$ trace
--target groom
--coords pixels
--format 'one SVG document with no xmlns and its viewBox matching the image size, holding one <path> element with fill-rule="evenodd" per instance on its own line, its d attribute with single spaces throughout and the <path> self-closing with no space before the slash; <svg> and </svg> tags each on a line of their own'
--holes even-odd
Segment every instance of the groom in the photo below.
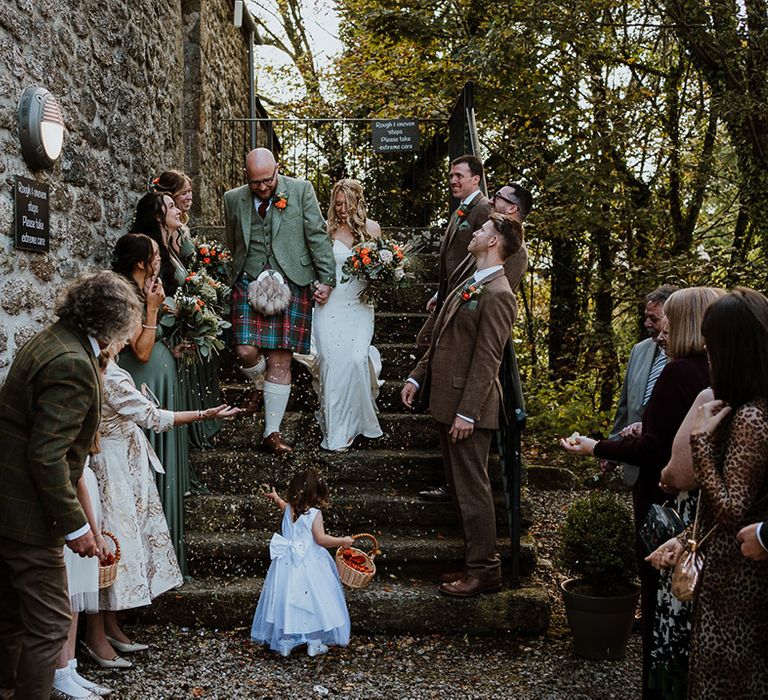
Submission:
<svg viewBox="0 0 768 700">
<path fill-rule="evenodd" d="M 427 353 L 411 373 L 401 392 L 401 401 L 410 409 L 420 388 L 424 402 L 428 399 L 430 411 L 437 422 L 445 474 L 458 507 L 465 543 L 465 567 L 463 571 L 444 575 L 440 591 L 448 596 L 467 597 L 499 590 L 501 586 L 500 562 L 496 554 L 496 532 L 494 507 L 487 466 L 492 433 L 500 426 L 501 387 L 498 376 L 504 348 L 510 334 L 517 312 L 516 300 L 504 272 L 504 262 L 520 249 L 523 234 L 521 224 L 508 216 L 492 213 L 489 220 L 475 231 L 468 247 L 476 261 L 476 272 L 446 296 L 444 304 L 436 319 Z"/>
<path fill-rule="evenodd" d="M 256 387 L 244 409 L 251 412 L 256 410 L 263 394 L 265 428 L 260 448 L 277 456 L 291 453 L 293 448 L 284 441 L 280 431 L 291 390 L 291 362 L 293 353 L 308 354 L 310 350 L 311 322 L 313 301 L 324 305 L 336 282 L 332 245 L 312 186 L 309 182 L 279 175 L 279 166 L 269 149 L 256 148 L 247 155 L 245 166 L 248 184 L 224 193 L 225 237 L 233 257 L 232 276 L 232 329 L 234 350 L 241 363 L 241 371 Z M 290 289 L 290 301 L 285 311 L 268 316 L 253 310 L 248 301 L 248 286 L 266 269 L 278 271 Z"/>
</svg>

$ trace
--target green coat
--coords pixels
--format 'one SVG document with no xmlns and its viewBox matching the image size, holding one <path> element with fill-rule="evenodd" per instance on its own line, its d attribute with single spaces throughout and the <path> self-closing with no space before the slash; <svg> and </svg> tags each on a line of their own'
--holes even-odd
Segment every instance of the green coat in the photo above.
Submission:
<svg viewBox="0 0 768 700">
<path fill-rule="evenodd" d="M 280 267 L 291 281 L 299 286 L 307 286 L 315 280 L 332 286 L 336 285 L 335 266 L 332 244 L 312 186 L 310 182 L 279 175 L 275 194 L 285 194 L 287 205 L 283 210 L 275 208 L 272 214 L 272 252 Z M 224 196 L 225 229 L 226 243 L 232 253 L 233 259 L 231 285 L 237 280 L 243 270 L 250 240 L 251 218 L 255 214 L 252 193 L 248 184 L 226 192 Z"/>
<path fill-rule="evenodd" d="M 65 535 L 78 530 L 87 522 L 76 496 L 76 487 L 99 425 L 101 409 L 101 391 L 98 367 L 88 338 L 71 330 L 59 321 L 29 340 L 16 355 L 0 393 L 0 443 L 2 450 L 0 461 L 0 536 L 35 546 L 61 546 Z"/>
</svg>

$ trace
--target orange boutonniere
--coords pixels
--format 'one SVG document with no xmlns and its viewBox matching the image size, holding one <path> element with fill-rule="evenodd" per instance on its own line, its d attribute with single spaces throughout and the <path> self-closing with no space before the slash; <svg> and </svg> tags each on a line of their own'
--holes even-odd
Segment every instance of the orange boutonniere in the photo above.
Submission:
<svg viewBox="0 0 768 700">
<path fill-rule="evenodd" d="M 463 207 L 465 206 L 460 206 L 456 211 L 457 216 L 459 219 L 463 219 L 467 212 L 466 208 Z"/>
<path fill-rule="evenodd" d="M 484 288 L 482 284 L 481 285 L 473 281 L 467 283 L 457 292 L 462 301 L 467 302 L 476 301 L 482 293 Z"/>
<path fill-rule="evenodd" d="M 272 201 L 275 207 L 280 210 L 284 210 L 287 206 L 288 202 L 288 199 L 286 194 L 282 192 L 274 194 Z"/>
</svg>

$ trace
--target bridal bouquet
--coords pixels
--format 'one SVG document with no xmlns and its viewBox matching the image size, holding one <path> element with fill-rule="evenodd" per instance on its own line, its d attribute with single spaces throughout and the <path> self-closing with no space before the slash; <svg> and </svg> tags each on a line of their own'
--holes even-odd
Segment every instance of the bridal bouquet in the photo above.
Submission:
<svg viewBox="0 0 768 700">
<path fill-rule="evenodd" d="M 403 245 L 382 237 L 357 244 L 352 250 L 342 269 L 342 273 L 347 276 L 341 280 L 346 281 L 352 278 L 368 283 L 366 287 L 359 295 L 364 302 L 373 302 L 386 296 L 385 290 L 397 290 L 410 287 L 414 276 L 409 270 L 412 265 L 412 259 L 409 255 L 411 249 L 409 244 Z"/>
<path fill-rule="evenodd" d="M 204 358 L 223 349 L 225 345 L 220 337 L 224 329 L 228 328 L 232 325 L 222 317 L 231 291 L 227 286 L 213 278 L 204 269 L 191 272 L 173 296 L 173 303 L 168 313 L 164 314 L 159 323 L 166 328 L 166 336 L 171 347 L 183 344 L 190 346 L 195 352 L 184 354 L 182 360 L 184 364 L 192 364 L 198 354 Z"/>
</svg>

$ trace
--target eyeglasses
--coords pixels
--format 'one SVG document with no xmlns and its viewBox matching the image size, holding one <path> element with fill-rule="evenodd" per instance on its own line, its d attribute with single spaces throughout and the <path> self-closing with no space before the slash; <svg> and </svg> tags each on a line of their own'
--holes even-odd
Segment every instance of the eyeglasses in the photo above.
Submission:
<svg viewBox="0 0 768 700">
<path fill-rule="evenodd" d="M 277 173 L 278 165 L 276 165 L 272 175 L 269 178 L 256 180 L 248 180 L 248 185 L 257 187 L 270 184 L 274 179 Z"/>
<path fill-rule="evenodd" d="M 519 203 L 507 197 L 504 197 L 500 192 L 496 192 L 492 198 L 494 200 L 498 198 L 506 202 L 519 208 Z"/>
</svg>

